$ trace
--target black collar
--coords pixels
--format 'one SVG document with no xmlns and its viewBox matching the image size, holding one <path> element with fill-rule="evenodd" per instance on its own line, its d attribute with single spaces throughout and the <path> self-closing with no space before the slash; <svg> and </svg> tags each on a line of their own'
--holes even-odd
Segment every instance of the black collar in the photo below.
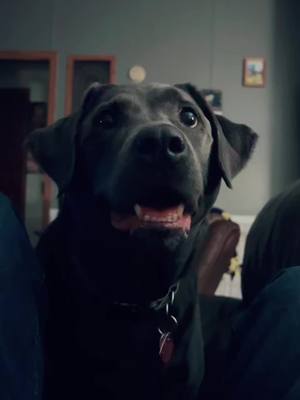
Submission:
<svg viewBox="0 0 300 400">
<path fill-rule="evenodd" d="M 168 315 L 170 306 L 173 305 L 175 298 L 177 292 L 179 288 L 179 282 L 169 287 L 167 294 L 163 297 L 153 301 L 147 306 L 142 306 L 142 305 L 123 302 L 116 302 L 111 305 L 115 308 L 125 309 L 129 312 L 138 313 L 146 312 L 145 313 L 156 311 L 159 311 L 165 308 Z"/>
</svg>

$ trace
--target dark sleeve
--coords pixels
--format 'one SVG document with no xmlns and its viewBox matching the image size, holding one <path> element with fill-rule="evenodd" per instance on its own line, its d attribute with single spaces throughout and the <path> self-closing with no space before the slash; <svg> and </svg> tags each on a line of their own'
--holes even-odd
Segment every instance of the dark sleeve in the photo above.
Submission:
<svg viewBox="0 0 300 400">
<path fill-rule="evenodd" d="M 232 336 L 232 327 L 235 319 L 241 309 L 241 301 L 236 299 L 220 296 L 206 296 L 200 295 L 200 301 L 201 319 L 203 334 L 205 357 L 205 372 L 200 391 L 200 398 L 204 400 L 206 399 L 223 398 L 223 389 L 225 381 L 226 372 L 228 368 L 230 356 L 230 351 Z"/>
<path fill-rule="evenodd" d="M 0 396 L 1 400 L 37 400 L 41 399 L 42 366 L 43 360 L 41 348 L 40 325 L 39 313 L 42 307 L 42 298 L 43 276 L 37 262 L 25 230 L 7 198 L 0 194 Z"/>
<path fill-rule="evenodd" d="M 226 387 L 228 392 L 227 400 L 251 400 L 258 399 L 289 400 L 300 399 L 300 298 L 300 267 L 291 267 L 280 272 L 259 294 L 253 302 L 236 319 L 233 325 L 233 337 L 230 355 L 230 364 L 227 369 Z"/>
</svg>

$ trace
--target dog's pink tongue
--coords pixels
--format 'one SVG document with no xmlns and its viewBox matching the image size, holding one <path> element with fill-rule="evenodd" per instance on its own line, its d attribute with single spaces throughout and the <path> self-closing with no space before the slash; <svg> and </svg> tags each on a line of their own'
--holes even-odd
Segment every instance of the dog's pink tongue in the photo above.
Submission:
<svg viewBox="0 0 300 400">
<path fill-rule="evenodd" d="M 140 228 L 154 228 L 177 229 L 181 229 L 185 231 L 189 231 L 191 226 L 191 216 L 183 214 L 184 207 L 181 205 L 160 210 L 136 205 L 135 208 L 136 215 L 123 215 L 115 213 L 111 213 L 111 220 L 112 224 L 116 229 L 124 231 L 133 231 Z"/>
</svg>

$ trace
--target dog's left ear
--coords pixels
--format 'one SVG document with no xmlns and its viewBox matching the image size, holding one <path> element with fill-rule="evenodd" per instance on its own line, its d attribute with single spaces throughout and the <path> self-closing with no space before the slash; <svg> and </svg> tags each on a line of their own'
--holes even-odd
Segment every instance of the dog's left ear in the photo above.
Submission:
<svg viewBox="0 0 300 400">
<path fill-rule="evenodd" d="M 35 160 L 40 166 L 44 172 L 50 176 L 54 180 L 58 187 L 60 192 L 64 190 L 71 180 L 75 163 L 75 136 L 77 131 L 77 127 L 79 115 L 77 112 L 67 117 L 60 119 L 50 126 L 33 131 L 28 137 L 25 144 Z"/>
<path fill-rule="evenodd" d="M 201 109 L 204 114 L 211 124 L 212 132 L 217 151 L 219 165 L 223 179 L 228 187 L 232 187 L 231 182 L 232 178 L 234 178 L 246 164 L 250 158 L 255 147 L 258 136 L 252 129 L 245 125 L 235 123 L 222 116 L 216 115 L 214 113 L 201 94 L 200 90 L 190 83 L 176 85 L 175 86 L 189 94 Z"/>
</svg>

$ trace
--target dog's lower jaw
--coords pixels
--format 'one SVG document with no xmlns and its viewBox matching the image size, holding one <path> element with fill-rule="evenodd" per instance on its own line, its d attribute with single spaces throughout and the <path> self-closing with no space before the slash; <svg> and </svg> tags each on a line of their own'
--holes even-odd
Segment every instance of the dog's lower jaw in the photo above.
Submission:
<svg viewBox="0 0 300 400">
<path fill-rule="evenodd" d="M 73 207 L 68 207 L 68 213 L 62 212 L 59 219 L 63 219 L 66 231 L 64 241 L 69 242 L 65 247 L 70 249 L 70 254 L 76 261 L 76 265 L 72 269 L 72 277 L 78 280 L 78 286 L 86 285 L 86 290 L 94 292 L 96 297 L 102 297 L 104 301 L 112 303 L 116 301 L 138 304 L 148 304 L 152 301 L 165 295 L 172 284 L 176 283 L 187 270 L 189 258 L 195 248 L 198 226 L 192 226 L 187 238 L 183 230 L 170 230 L 138 229 L 132 235 L 116 230 L 110 226 L 110 220 L 106 213 L 102 215 L 103 220 L 99 222 L 97 218 L 90 217 L 91 207 L 81 207 L 82 213 L 81 219 L 77 222 L 78 214 L 70 214 L 70 210 L 75 211 L 81 205 L 81 202 Z M 99 224 L 103 227 L 99 231 Z"/>
<path fill-rule="evenodd" d="M 153 253 L 159 249 L 160 249 L 158 254 L 169 253 L 172 255 L 178 247 L 180 245 L 184 245 L 184 242 L 188 239 L 189 233 L 181 229 L 167 229 L 149 228 L 151 229 L 144 228 L 134 230 L 131 234 L 132 239 L 137 241 L 139 244 L 139 246 L 145 245 L 149 250 L 151 252 L 150 246 L 153 246 Z"/>
</svg>

